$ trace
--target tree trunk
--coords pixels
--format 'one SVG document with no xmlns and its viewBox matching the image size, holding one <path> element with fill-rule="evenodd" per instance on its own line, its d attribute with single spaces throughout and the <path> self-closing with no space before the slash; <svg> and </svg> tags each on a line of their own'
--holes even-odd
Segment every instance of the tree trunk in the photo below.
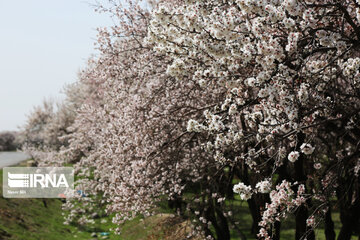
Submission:
<svg viewBox="0 0 360 240">
<path fill-rule="evenodd" d="M 296 240 L 304 239 L 311 240 L 315 240 L 315 235 L 313 229 L 307 228 L 306 223 L 306 221 L 309 215 L 308 212 L 308 208 L 303 203 L 303 205 L 299 207 L 295 213 L 296 223 Z M 300 183 L 306 184 L 307 177 L 305 171 L 304 166 L 306 158 L 301 154 L 297 161 L 294 163 L 295 173 L 295 180 L 299 182 Z M 298 141 L 299 143 L 303 143 L 305 139 L 304 133 L 300 133 L 296 136 L 298 136 Z M 308 199 L 307 204 L 309 205 L 312 203 Z M 296 147 L 299 148 L 299 146 Z"/>
<path fill-rule="evenodd" d="M 328 210 L 325 216 L 325 234 L 326 240 L 335 240 L 336 236 L 334 229 L 334 222 L 332 221 L 331 210 L 331 206 L 329 203 Z"/>
<path fill-rule="evenodd" d="M 247 200 L 249 209 L 252 217 L 253 223 L 252 221 L 251 233 L 255 235 L 259 233 L 260 228 L 259 225 L 258 225 L 261 220 L 261 213 L 260 208 L 264 206 L 265 205 L 265 201 L 261 204 L 259 200 L 256 196 L 253 196 L 251 199 Z M 239 173 L 239 178 L 247 185 L 251 185 L 246 166 L 244 166 L 240 175 Z"/>
<path fill-rule="evenodd" d="M 226 218 L 223 214 L 221 210 L 222 209 L 216 208 L 216 210 L 218 222 L 220 229 L 222 237 L 217 239 L 231 240 L 230 239 L 230 232 L 228 223 Z"/>
<path fill-rule="evenodd" d="M 216 209 L 215 211 L 216 206 L 213 205 L 213 200 L 209 200 L 208 207 L 206 211 L 205 210 L 205 215 L 206 219 L 211 221 L 216 233 L 217 238 L 215 239 L 220 240 L 230 240 L 230 233 L 226 218 L 225 218 L 220 210 L 218 210 L 216 216 L 215 213 Z"/>
<path fill-rule="evenodd" d="M 353 232 L 356 228 L 360 217 L 360 205 L 359 203 L 355 205 L 353 205 L 348 209 L 341 209 L 340 212 L 340 218 L 342 225 L 338 238 L 338 240 L 350 240 Z"/>
<path fill-rule="evenodd" d="M 357 230 L 357 225 L 360 218 L 360 208 L 359 189 L 357 181 L 355 185 L 351 178 L 347 178 L 340 182 L 336 192 L 338 200 L 340 203 L 340 219 L 342 226 L 340 232 L 338 236 L 338 240 L 350 240 L 353 232 Z"/>
<path fill-rule="evenodd" d="M 280 240 L 280 234 L 281 226 L 281 222 L 277 221 L 274 224 L 272 232 L 273 236 L 272 234 L 272 240 Z"/>
<path fill-rule="evenodd" d="M 296 235 L 295 239 L 297 240 L 304 239 L 311 240 L 315 240 L 315 235 L 313 230 L 308 228 L 306 224 L 306 221 L 309 215 L 308 214 L 308 209 L 304 206 L 300 206 L 297 210 L 295 214 L 296 222 Z"/>
<path fill-rule="evenodd" d="M 257 234 L 259 231 L 260 230 L 259 225 L 258 225 L 261 219 L 261 216 L 259 207 L 256 203 L 254 195 L 253 198 L 252 198 L 247 201 L 248 203 L 249 209 L 253 220 L 251 229 L 251 233 L 253 234 Z"/>
</svg>

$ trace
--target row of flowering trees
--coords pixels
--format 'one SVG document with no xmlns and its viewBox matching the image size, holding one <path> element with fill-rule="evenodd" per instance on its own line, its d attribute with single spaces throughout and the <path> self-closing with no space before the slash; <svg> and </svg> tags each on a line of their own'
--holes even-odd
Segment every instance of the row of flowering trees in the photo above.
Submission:
<svg viewBox="0 0 360 240">
<path fill-rule="evenodd" d="M 189 235 L 199 235 L 209 239 L 230 239 L 230 229 L 244 240 L 241 223 L 236 222 L 238 212 L 233 202 L 237 193 L 243 201 L 247 201 L 253 222 L 251 232 L 260 239 L 281 239 L 281 222 L 291 215 L 296 219 L 295 239 L 315 239 L 315 229 L 323 223 L 326 239 L 350 239 L 360 227 L 360 131 L 359 127 L 360 93 L 360 3 L 356 0 L 198 0 L 164 0 L 145 4 L 133 1 L 122 4 L 111 1 L 107 5 L 99 6 L 98 10 L 109 13 L 114 18 L 114 27 L 99 29 L 98 43 L 99 56 L 89 62 L 89 66 L 80 76 L 80 88 L 72 92 L 70 100 L 63 105 L 72 107 L 67 116 L 59 109 L 56 113 L 31 115 L 30 122 L 45 122 L 43 136 L 33 144 L 27 146 L 42 164 L 72 162 L 80 176 L 76 187 L 87 192 L 87 198 L 75 196 L 63 206 L 70 211 L 65 222 L 91 223 L 91 214 L 99 205 L 116 214 L 114 222 L 119 224 L 140 214 L 151 214 L 155 203 L 165 195 L 180 214 L 194 219 L 193 230 Z M 332 215 L 334 207 L 340 211 L 341 229 L 336 237 Z"/>
</svg>

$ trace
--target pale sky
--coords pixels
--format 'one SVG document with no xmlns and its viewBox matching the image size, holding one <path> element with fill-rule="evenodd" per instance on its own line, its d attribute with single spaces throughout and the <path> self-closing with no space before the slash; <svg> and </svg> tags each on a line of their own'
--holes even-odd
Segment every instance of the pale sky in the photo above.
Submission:
<svg viewBox="0 0 360 240">
<path fill-rule="evenodd" d="M 41 104 L 42 100 L 49 97 L 58 99 L 63 97 L 60 92 L 65 84 L 76 81 L 77 73 L 85 64 L 90 55 L 96 53 L 93 45 L 96 40 L 96 27 L 110 25 L 112 21 L 107 15 L 96 13 L 90 4 L 95 2 L 91 0 L 0 0 L 0 131 L 7 130 L 17 130 L 19 126 L 24 124 L 28 113 L 32 110 L 33 106 Z"/>
</svg>

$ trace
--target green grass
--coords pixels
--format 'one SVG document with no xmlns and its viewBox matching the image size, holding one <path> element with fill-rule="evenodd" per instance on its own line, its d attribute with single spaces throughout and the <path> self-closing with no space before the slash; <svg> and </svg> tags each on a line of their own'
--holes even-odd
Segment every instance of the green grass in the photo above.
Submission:
<svg viewBox="0 0 360 240">
<path fill-rule="evenodd" d="M 35 198 L 31 199 L 27 198 L 2 198 L 2 178 L 3 172 L 0 168 L 0 183 L 1 187 L 0 192 L 0 239 L 29 240 L 42 240 L 87 239 L 91 239 L 91 231 L 81 231 L 75 226 L 64 225 L 61 207 L 62 203 L 60 199 L 44 199 L 46 200 Z M 96 221 L 95 227 L 101 231 L 105 231 L 115 225 L 111 223 L 111 217 L 106 217 L 107 223 L 105 224 L 100 224 L 100 219 Z M 107 239 L 123 239 L 112 233 Z M 46 201 L 46 208 L 43 201 Z"/>
<path fill-rule="evenodd" d="M 98 239 L 103 239 L 99 234 L 101 232 L 106 232 L 110 229 L 114 229 L 116 225 L 112 223 L 112 216 L 108 216 L 95 220 L 95 225 L 90 228 L 80 228 L 63 224 L 64 219 L 62 215 L 62 203 L 60 199 L 46 199 L 46 208 L 42 199 L 36 198 L 31 199 L 27 198 L 3 198 L 2 191 L 3 170 L 0 168 L 0 239 L 9 240 L 64 240 L 77 239 L 81 240 Z M 111 232 L 109 236 L 104 239 L 121 240 L 162 239 L 167 232 L 172 227 L 168 225 L 169 214 L 165 215 L 160 214 L 146 218 L 139 216 L 132 221 L 128 221 L 122 225 L 122 231 L 119 236 Z M 171 212 L 164 203 L 159 209 L 167 213 Z M 91 233 L 97 231 L 99 238 L 92 238 Z M 16 166 L 26 166 L 26 162 L 24 162 Z M 100 223 L 105 219 L 107 223 Z"/>
<path fill-rule="evenodd" d="M 62 203 L 59 199 L 46 199 L 47 208 L 44 204 L 43 199 L 12 199 L 2 198 L 2 187 L 0 191 L 0 239 L 29 240 L 65 240 L 72 239 L 102 239 L 102 237 L 94 238 L 90 237 L 92 232 L 104 232 L 116 227 L 111 221 L 112 216 L 108 216 L 95 220 L 95 226 L 84 228 L 80 228 L 73 226 L 64 225 L 61 207 Z M 172 216 L 173 211 L 168 208 L 166 199 L 158 204 L 157 212 L 162 213 L 146 218 L 139 216 L 132 220 L 124 223 L 121 227 L 121 235 L 115 235 L 112 231 L 106 239 L 121 240 L 162 240 L 166 239 L 171 240 L 183 239 L 186 233 L 181 233 L 182 229 L 187 232 L 185 225 L 190 222 L 177 217 Z M 250 232 L 252 221 L 250 213 L 246 202 L 241 201 L 237 195 L 233 201 L 227 201 L 227 204 L 232 204 L 236 212 L 234 212 L 235 219 L 239 228 L 249 240 L 256 239 Z M 291 216 L 282 223 L 281 239 L 287 240 L 294 239 L 295 232 L 294 229 L 295 224 L 294 218 Z M 333 220 L 335 224 L 335 230 L 338 235 L 341 224 L 339 218 L 339 213 L 335 211 L 333 214 Z M 316 233 L 316 239 L 321 240 L 325 240 L 324 231 L 320 228 Z M 235 230 L 231 230 L 232 239 L 236 240 L 240 240 L 240 238 Z M 2 172 L 0 168 L 0 185 L 2 186 Z M 105 219 L 106 223 L 99 222 Z M 352 236 L 354 240 L 358 238 Z"/>
</svg>

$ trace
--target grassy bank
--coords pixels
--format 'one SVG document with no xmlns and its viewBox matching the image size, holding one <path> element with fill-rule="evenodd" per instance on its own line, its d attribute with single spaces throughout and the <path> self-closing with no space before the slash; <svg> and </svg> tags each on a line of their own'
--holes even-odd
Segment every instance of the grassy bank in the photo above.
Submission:
<svg viewBox="0 0 360 240">
<path fill-rule="evenodd" d="M 111 223 L 111 216 L 95 220 L 95 225 L 90 228 L 80 228 L 77 226 L 68 226 L 63 224 L 63 219 L 61 207 L 62 203 L 60 199 L 8 199 L 2 197 L 2 187 L 0 191 L 0 239 L 28 240 L 93 239 L 106 239 L 141 240 L 150 239 L 179 240 L 184 239 L 189 231 L 190 222 L 175 216 L 167 206 L 165 201 L 159 205 L 158 210 L 159 214 L 146 218 L 138 217 L 131 221 L 126 222 L 122 227 L 122 231 L 120 235 L 116 235 L 111 232 L 109 236 L 100 236 L 100 232 L 105 232 L 116 226 Z M 251 217 L 246 202 L 240 201 L 238 197 L 231 203 L 235 205 L 238 226 L 248 239 L 255 239 L 249 230 L 251 227 Z M 294 239 L 294 219 L 290 218 L 282 223 L 281 239 L 287 240 Z M 341 226 L 339 218 L 339 215 L 336 211 L 332 214 L 337 234 Z M 316 232 L 316 239 L 325 240 L 324 231 L 321 229 Z M 237 236 L 235 231 L 232 231 L 232 239 L 241 239 Z M 0 185 L 2 186 L 2 178 L 3 172 L 0 168 Z M 98 235 L 94 238 L 94 232 Z M 357 239 L 354 235 L 352 239 Z"/>
<path fill-rule="evenodd" d="M 110 216 L 95 220 L 95 225 L 90 228 L 80 228 L 76 226 L 68 226 L 63 224 L 63 219 L 61 207 L 62 203 L 60 199 L 29 199 L 3 198 L 2 191 L 3 170 L 0 168 L 0 239 L 3 240 L 43 240 L 94 239 L 114 239 L 122 240 L 155 239 L 168 239 L 176 240 L 175 233 L 179 236 L 184 236 L 179 232 L 184 221 L 170 214 L 160 214 L 144 219 L 140 217 L 128 222 L 123 225 L 121 235 L 116 235 L 110 231 L 110 236 L 101 236 L 100 232 L 106 232 L 108 229 L 116 227 L 111 222 Z M 106 223 L 100 223 L 101 220 L 106 221 Z M 91 236 L 95 232 L 97 237 Z M 22 166 L 26 165 L 23 162 Z"/>
<path fill-rule="evenodd" d="M 75 227 L 62 225 L 63 219 L 61 212 L 61 206 L 62 202 L 58 199 L 22 199 L 2 198 L 2 188 L 0 191 L 1 196 L 0 201 L 0 239 L 35 239 L 73 239 L 74 235 L 78 234 L 78 232 Z M 89 239 L 89 236 L 79 234 L 79 239 Z M 4 171 L 0 170 L 0 181 L 2 186 L 3 172 Z"/>
</svg>

